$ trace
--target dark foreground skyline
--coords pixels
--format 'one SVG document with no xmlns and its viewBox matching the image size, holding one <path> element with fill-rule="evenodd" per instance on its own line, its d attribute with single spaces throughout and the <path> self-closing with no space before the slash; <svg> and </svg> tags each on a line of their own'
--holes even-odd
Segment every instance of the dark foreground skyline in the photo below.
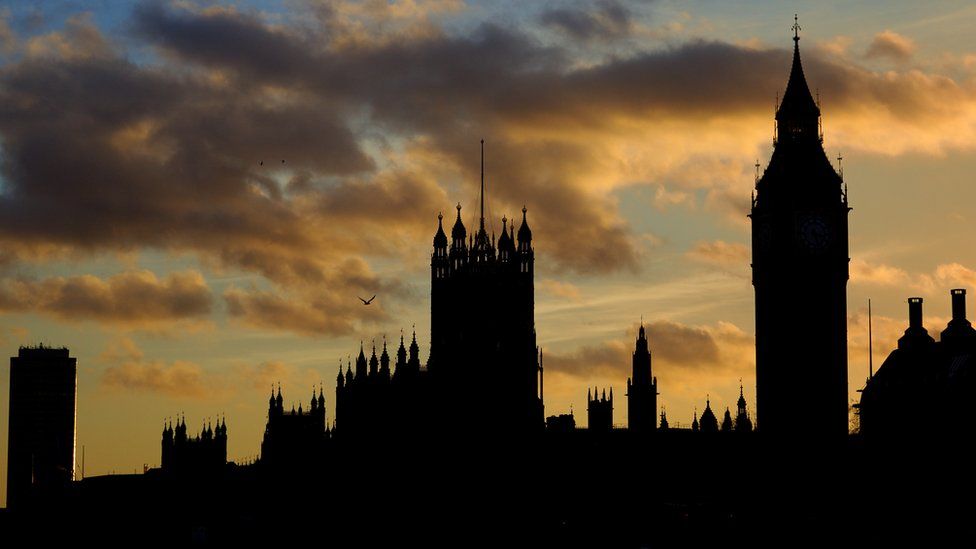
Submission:
<svg viewBox="0 0 976 549">
<path fill-rule="evenodd" d="M 765 164 L 772 151 L 774 105 L 790 68 L 792 16 L 799 11 L 805 72 L 823 107 L 826 156 L 850 186 L 849 397 L 868 374 L 866 299 L 873 298 L 876 365 L 904 332 L 904 298 L 923 296 L 932 327 L 947 324 L 951 288 L 972 288 L 976 258 L 967 238 L 976 200 L 971 50 L 976 12 L 956 2 L 829 4 L 591 1 L 496 3 L 340 3 L 227 1 L 234 9 L 204 9 L 185 3 L 126 0 L 100 4 L 8 2 L 0 14 L 0 340 L 8 357 L 21 345 L 66 344 L 79 361 L 78 448 L 85 447 L 87 473 L 127 472 L 158 464 L 157 425 L 182 411 L 195 422 L 225 414 L 234 423 L 227 453 L 237 461 L 259 453 L 268 387 L 278 381 L 296 399 L 321 383 L 331 393 L 337 359 L 416 326 L 421 347 L 429 345 L 429 249 L 437 211 L 451 219 L 460 200 L 468 229 L 478 225 L 478 140 L 485 138 L 491 228 L 498 235 L 503 215 L 517 220 L 527 204 L 537 247 L 537 342 L 546 356 L 546 411 L 575 414 L 585 426 L 586 386 L 614 387 L 616 426 L 627 424 L 623 395 L 641 315 L 655 349 L 655 368 L 672 424 L 687 426 L 708 395 L 719 416 L 738 399 L 740 377 L 751 409 L 755 410 L 754 320 L 749 210 L 756 163 Z"/>
</svg>

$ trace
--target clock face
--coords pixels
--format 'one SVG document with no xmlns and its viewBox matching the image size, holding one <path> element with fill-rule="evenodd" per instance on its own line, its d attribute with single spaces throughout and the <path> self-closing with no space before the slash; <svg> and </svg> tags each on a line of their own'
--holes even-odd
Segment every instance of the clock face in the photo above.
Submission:
<svg viewBox="0 0 976 549">
<path fill-rule="evenodd" d="M 821 251 L 827 248 L 830 242 L 830 230 L 825 220 L 818 216 L 809 216 L 802 219 L 799 228 L 799 236 L 801 241 L 808 250 L 815 251 Z"/>
</svg>

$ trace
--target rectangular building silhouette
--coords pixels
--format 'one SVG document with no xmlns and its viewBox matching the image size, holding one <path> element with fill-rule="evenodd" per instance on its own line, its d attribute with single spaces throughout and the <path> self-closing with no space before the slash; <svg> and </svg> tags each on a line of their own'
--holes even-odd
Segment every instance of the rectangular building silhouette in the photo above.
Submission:
<svg viewBox="0 0 976 549">
<path fill-rule="evenodd" d="M 75 460 L 77 367 L 75 358 L 70 357 L 68 348 L 20 347 L 18 355 L 10 359 L 9 428 L 8 439 L 7 508 L 25 507 L 40 499 L 47 500 L 63 492 L 74 478 Z"/>
</svg>

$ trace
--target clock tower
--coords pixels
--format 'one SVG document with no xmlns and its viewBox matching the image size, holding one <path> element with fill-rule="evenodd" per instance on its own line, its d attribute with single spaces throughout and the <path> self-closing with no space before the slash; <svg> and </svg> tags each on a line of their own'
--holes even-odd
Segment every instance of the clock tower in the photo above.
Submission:
<svg viewBox="0 0 976 549">
<path fill-rule="evenodd" d="M 794 48 L 791 72 L 785 93 L 775 115 L 776 131 L 772 156 L 757 184 L 751 211 L 753 260 L 752 264 L 756 311 L 757 430 L 769 439 L 807 441 L 816 444 L 843 441 L 848 431 L 847 347 L 846 287 L 849 273 L 848 214 L 846 187 L 824 153 L 818 102 L 813 99 L 804 76 L 799 49 L 799 25 L 794 25 Z"/>
</svg>

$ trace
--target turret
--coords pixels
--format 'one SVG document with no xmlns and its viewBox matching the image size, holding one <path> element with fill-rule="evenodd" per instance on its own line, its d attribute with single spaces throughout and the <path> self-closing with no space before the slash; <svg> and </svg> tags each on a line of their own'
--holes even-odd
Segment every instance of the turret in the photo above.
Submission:
<svg viewBox="0 0 976 549">
<path fill-rule="evenodd" d="M 379 362 L 376 354 L 375 341 L 373 339 L 372 349 L 372 353 L 369 362 L 369 378 L 375 378 L 378 374 L 378 366 Z"/>
<path fill-rule="evenodd" d="M 706 399 L 706 407 L 701 417 L 700 424 L 700 428 L 702 432 L 718 432 L 719 427 L 717 418 L 710 407 L 710 399 Z"/>
<path fill-rule="evenodd" d="M 361 381 L 366 378 L 368 374 L 367 369 L 367 361 L 364 352 L 362 341 L 361 340 L 361 345 L 360 352 L 357 358 L 356 364 L 355 375 L 355 379 L 357 382 Z"/>
<path fill-rule="evenodd" d="M 459 202 L 456 207 L 457 211 L 457 217 L 454 225 L 452 229 L 452 241 L 449 253 L 450 267 L 457 272 L 467 261 L 468 249 L 466 244 L 467 234 L 461 218 L 461 205 Z"/>
<path fill-rule="evenodd" d="M 419 347 L 416 337 L 415 328 L 412 335 L 412 340 L 409 349 L 409 358 L 408 362 L 409 370 L 414 373 L 419 372 L 420 368 Z"/>
<path fill-rule="evenodd" d="M 406 373 L 407 363 L 407 353 L 404 342 L 403 334 L 401 329 L 401 334 L 400 343 L 397 352 L 397 357 L 394 374 L 394 378 L 398 378 L 402 376 Z"/>
<path fill-rule="evenodd" d="M 503 224 L 501 235 L 498 240 L 498 261 L 501 263 L 508 264 L 514 261 L 516 253 L 516 246 L 514 241 L 510 234 L 507 224 L 508 222 L 508 218 L 503 216 L 502 220 Z"/>
<path fill-rule="evenodd" d="M 383 347 L 382 353 L 380 359 L 380 367 L 379 374 L 381 378 L 385 380 L 389 380 L 391 376 L 390 367 L 390 357 L 387 350 L 386 338 L 384 334 Z"/>
<path fill-rule="evenodd" d="M 748 414 L 746 401 L 744 397 L 742 385 L 740 381 L 740 395 L 737 401 L 737 412 L 734 427 L 736 431 L 744 432 L 751 431 L 753 427 L 752 422 Z"/>
<path fill-rule="evenodd" d="M 450 261 L 448 255 L 448 241 L 443 229 L 443 213 L 438 213 L 438 228 L 433 241 L 434 250 L 431 258 L 432 280 L 446 279 L 449 274 L 450 270 Z"/>
<path fill-rule="evenodd" d="M 726 432 L 731 432 L 734 426 L 730 410 L 727 406 L 721 426 L 721 431 Z"/>
</svg>

